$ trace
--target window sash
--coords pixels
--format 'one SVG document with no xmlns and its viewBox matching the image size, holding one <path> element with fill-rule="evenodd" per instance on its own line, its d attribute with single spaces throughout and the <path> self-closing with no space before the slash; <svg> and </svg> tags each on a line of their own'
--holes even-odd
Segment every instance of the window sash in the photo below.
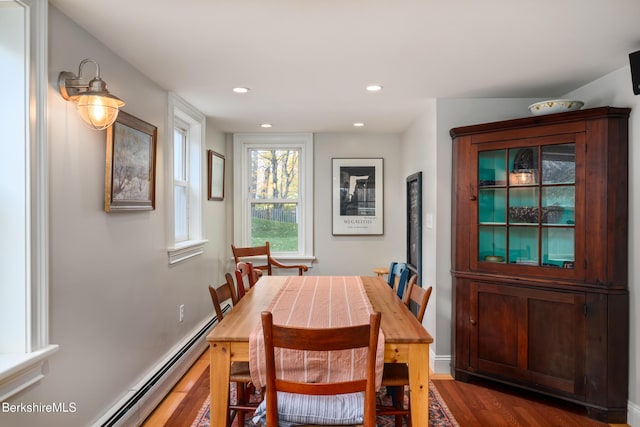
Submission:
<svg viewBox="0 0 640 427">
<path fill-rule="evenodd" d="M 174 180 L 181 181 L 188 181 L 188 156 L 187 131 L 182 123 L 181 126 L 175 126 L 174 131 Z"/>
<path fill-rule="evenodd" d="M 305 262 L 313 261 L 313 199 L 312 195 L 313 187 L 312 183 L 313 173 L 313 134 L 234 134 L 234 156 L 237 166 L 234 170 L 235 191 L 234 204 L 234 211 L 238 220 L 234 222 L 234 242 L 238 245 L 250 246 L 252 237 L 252 220 L 251 216 L 252 206 L 259 204 L 288 204 L 295 205 L 298 219 L 297 226 L 297 250 L 281 252 L 272 248 L 272 253 L 277 254 L 280 258 Z M 262 198 L 255 198 L 251 193 L 251 150 L 298 150 L 298 186 L 297 197 L 287 198 L 272 197 Z"/>
</svg>

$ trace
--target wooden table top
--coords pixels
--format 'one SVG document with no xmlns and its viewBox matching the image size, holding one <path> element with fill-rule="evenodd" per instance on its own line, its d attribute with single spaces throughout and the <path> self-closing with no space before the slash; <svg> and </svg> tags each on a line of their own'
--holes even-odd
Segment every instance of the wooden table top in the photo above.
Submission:
<svg viewBox="0 0 640 427">
<path fill-rule="evenodd" d="M 384 334 L 386 344 L 413 343 L 431 344 L 433 339 L 401 301 L 383 279 L 376 277 L 362 276 L 361 279 L 374 310 L 382 312 L 381 327 Z M 250 333 L 260 321 L 260 313 L 266 309 L 286 280 L 288 276 L 263 276 L 257 283 L 207 336 L 207 342 L 248 342 Z"/>
</svg>

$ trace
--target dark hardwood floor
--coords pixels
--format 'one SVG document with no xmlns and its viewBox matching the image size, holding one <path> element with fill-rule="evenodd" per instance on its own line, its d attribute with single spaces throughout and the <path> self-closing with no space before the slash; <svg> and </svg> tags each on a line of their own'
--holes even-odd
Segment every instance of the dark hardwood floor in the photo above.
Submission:
<svg viewBox="0 0 640 427">
<path fill-rule="evenodd" d="M 461 427 L 500 427 L 504 426 L 515 427 L 602 427 L 608 425 L 589 419 L 585 414 L 585 410 L 581 407 L 554 399 L 514 389 L 487 381 L 475 380 L 469 383 L 458 382 L 439 375 L 431 378 L 438 391 Z M 209 363 L 208 350 L 200 358 L 144 423 L 142 427 L 187 427 L 191 425 L 209 392 Z"/>
<path fill-rule="evenodd" d="M 559 427 L 600 427 L 610 425 L 590 419 L 586 415 L 586 411 L 583 407 L 535 393 L 521 390 L 489 381 L 475 379 L 468 383 L 457 381 L 451 380 L 433 380 L 434 384 L 461 427 L 483 426 L 500 427 L 504 426 Z M 611 426 L 626 426 L 626 424 L 621 425 L 611 424 Z"/>
</svg>

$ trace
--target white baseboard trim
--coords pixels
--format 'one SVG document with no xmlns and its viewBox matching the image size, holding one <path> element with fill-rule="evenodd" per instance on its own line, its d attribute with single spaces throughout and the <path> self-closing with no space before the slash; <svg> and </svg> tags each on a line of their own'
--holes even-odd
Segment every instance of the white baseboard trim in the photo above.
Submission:
<svg viewBox="0 0 640 427">
<path fill-rule="evenodd" d="M 434 374 L 443 375 L 451 375 L 451 355 L 436 355 L 432 347 L 430 349 L 430 365 L 431 369 Z"/>
<path fill-rule="evenodd" d="M 97 420 L 93 423 L 91 427 L 122 427 L 139 426 L 143 422 L 201 355 L 207 346 L 206 337 L 209 332 L 217 322 L 216 316 L 203 321 L 186 337 L 178 343 L 154 366 L 148 372 L 141 381 L 131 387 L 124 393 L 123 397 L 110 408 Z M 231 306 L 225 306 L 224 311 L 228 310 Z"/>
<path fill-rule="evenodd" d="M 634 403 L 630 401 L 628 401 L 628 403 L 627 424 L 630 426 L 640 426 L 640 405 Z"/>
</svg>

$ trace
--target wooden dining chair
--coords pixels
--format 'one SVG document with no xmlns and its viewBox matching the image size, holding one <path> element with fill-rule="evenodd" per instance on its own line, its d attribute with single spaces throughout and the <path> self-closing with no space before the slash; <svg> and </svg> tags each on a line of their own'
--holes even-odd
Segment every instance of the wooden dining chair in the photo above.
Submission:
<svg viewBox="0 0 640 427">
<path fill-rule="evenodd" d="M 392 399 L 392 405 L 378 405 L 377 410 L 378 415 L 387 416 L 396 416 L 395 423 L 396 427 L 402 427 L 402 417 L 407 417 L 407 425 L 411 426 L 410 413 L 410 399 L 408 408 L 404 408 L 404 386 L 409 384 L 409 377 L 408 366 L 403 363 L 385 363 L 383 372 L 382 385 L 386 387 L 387 393 Z M 417 275 L 413 275 L 407 285 L 403 302 L 412 312 L 421 324 L 430 298 L 432 290 L 431 286 L 425 289 L 417 284 Z"/>
<path fill-rule="evenodd" d="M 272 313 L 268 312 L 262 312 L 262 320 L 265 350 L 266 370 L 266 427 L 275 427 L 279 425 L 278 399 L 284 399 L 288 392 L 294 395 L 321 395 L 325 396 L 360 392 L 364 392 L 364 407 L 363 426 L 368 427 L 376 427 L 376 405 L 375 372 L 377 344 L 380 327 L 381 313 L 370 314 L 369 324 L 338 328 L 326 328 L 322 329 L 300 328 L 274 325 Z M 276 366 L 274 348 L 317 351 L 330 351 L 360 348 L 367 348 L 367 356 L 366 377 L 349 381 L 324 383 L 308 383 L 292 381 L 276 377 Z M 305 414 L 316 420 L 318 415 Z M 302 405 L 296 405 L 295 408 L 302 409 Z"/>
<path fill-rule="evenodd" d="M 233 306 L 236 305 L 238 300 L 232 275 L 229 273 L 225 273 L 225 283 L 216 288 L 212 285 L 209 285 L 209 291 L 218 321 L 221 321 L 223 317 L 223 312 L 221 306 L 222 302 L 230 299 Z"/>
<path fill-rule="evenodd" d="M 262 275 L 262 271 L 254 269 L 252 262 L 238 262 L 236 265 L 235 275 L 237 284 L 237 290 L 238 300 L 242 298 L 245 294 L 247 290 L 253 287 Z"/>
<path fill-rule="evenodd" d="M 403 298 L 403 301 L 411 311 L 415 310 L 414 314 L 419 322 L 422 323 L 424 316 L 432 291 L 432 285 L 425 289 L 418 285 L 417 284 L 417 275 L 414 275 L 410 281 L 406 292 L 407 294 L 407 298 Z"/>
<path fill-rule="evenodd" d="M 251 258 L 254 268 L 264 271 L 269 275 L 272 275 L 273 267 L 284 269 L 298 269 L 298 275 L 303 275 L 309 268 L 305 265 L 295 265 L 283 264 L 281 263 L 271 256 L 269 242 L 267 241 L 264 246 L 248 247 L 237 247 L 232 244 L 231 246 L 234 257 L 236 263 L 243 261 L 247 261 L 247 258 Z M 261 262 L 260 264 L 256 264 L 256 262 Z"/>
<path fill-rule="evenodd" d="M 229 403 L 228 409 L 230 412 L 229 424 L 230 427 L 233 420 L 237 415 L 238 426 L 244 426 L 245 413 L 253 413 L 257 407 L 259 403 L 251 403 L 249 397 L 256 389 L 253 387 L 250 373 L 249 362 L 232 362 L 230 369 L 229 383 L 235 383 L 236 391 L 236 403 Z M 233 279 L 230 273 L 225 273 L 226 282 L 216 288 L 209 284 L 209 290 L 216 315 L 219 323 L 223 320 L 224 314 L 220 304 L 230 298 L 234 306 L 237 302 L 236 293 L 234 288 Z"/>
</svg>

